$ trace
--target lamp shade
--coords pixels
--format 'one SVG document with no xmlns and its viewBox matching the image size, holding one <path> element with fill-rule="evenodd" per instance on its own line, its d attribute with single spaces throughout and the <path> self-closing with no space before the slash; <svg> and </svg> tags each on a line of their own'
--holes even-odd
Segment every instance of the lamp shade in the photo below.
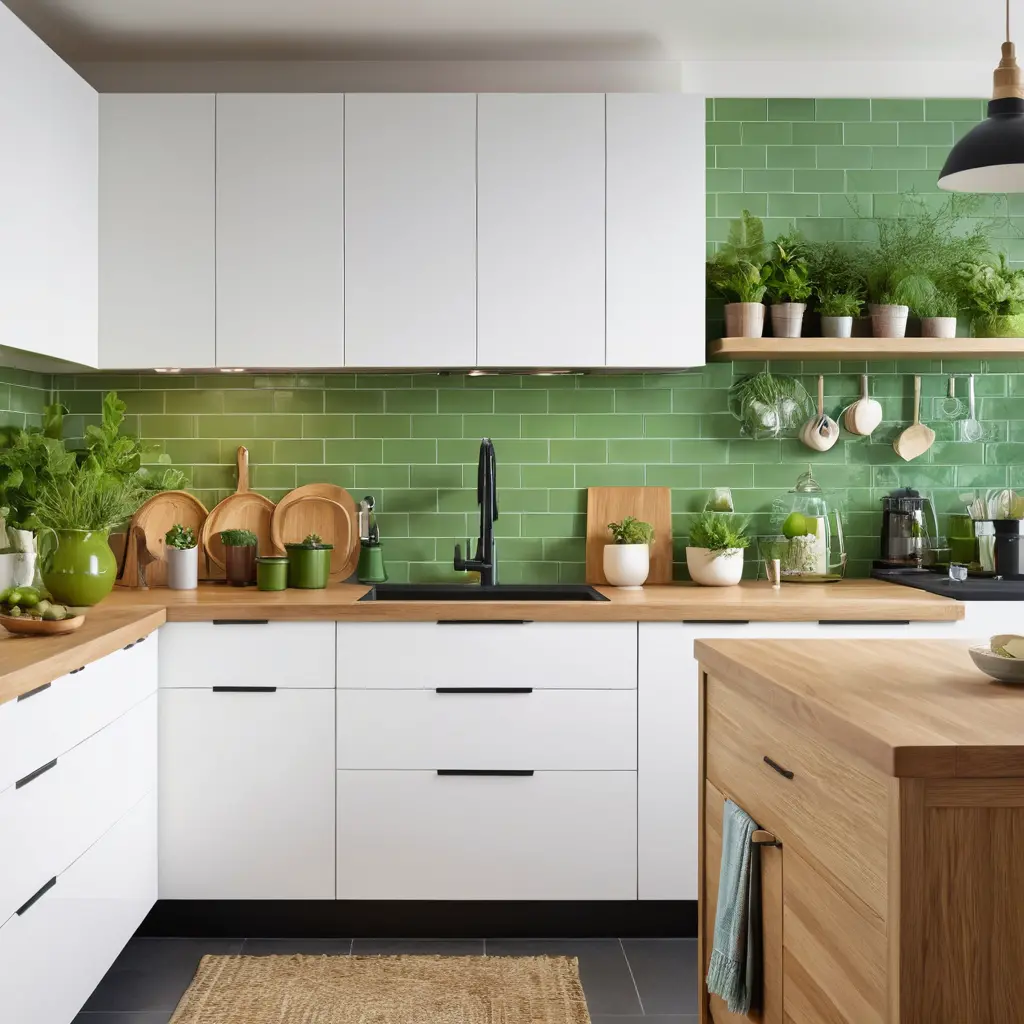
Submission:
<svg viewBox="0 0 1024 1024">
<path fill-rule="evenodd" d="M 989 102 L 987 119 L 975 127 L 956 143 L 950 152 L 939 176 L 938 187 L 949 191 L 983 193 L 1024 193 L 1024 99 L 1016 97 L 994 99 Z"/>
</svg>

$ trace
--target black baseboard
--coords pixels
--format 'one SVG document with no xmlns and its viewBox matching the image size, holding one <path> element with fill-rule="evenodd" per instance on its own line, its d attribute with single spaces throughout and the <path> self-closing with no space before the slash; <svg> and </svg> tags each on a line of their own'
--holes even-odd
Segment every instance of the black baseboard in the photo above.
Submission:
<svg viewBox="0 0 1024 1024">
<path fill-rule="evenodd" d="M 548 937 L 695 937 L 697 928 L 697 901 L 432 901 L 159 900 L 138 930 L 139 936 L 328 938 L 333 937 L 383 938 Z"/>
</svg>

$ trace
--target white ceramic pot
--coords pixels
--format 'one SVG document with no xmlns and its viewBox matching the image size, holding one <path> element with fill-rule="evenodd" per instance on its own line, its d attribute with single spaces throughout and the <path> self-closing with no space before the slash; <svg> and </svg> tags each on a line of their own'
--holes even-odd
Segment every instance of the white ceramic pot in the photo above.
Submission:
<svg viewBox="0 0 1024 1024">
<path fill-rule="evenodd" d="M 870 304 L 869 308 L 872 324 L 872 333 L 875 338 L 905 338 L 909 309 L 908 305 Z"/>
<path fill-rule="evenodd" d="M 926 317 L 921 319 L 921 336 L 932 338 L 956 338 L 957 317 Z"/>
<path fill-rule="evenodd" d="M 5 553 L 0 555 L 0 590 L 6 590 L 15 585 L 15 570 L 16 560 L 18 557 L 17 553 Z"/>
<path fill-rule="evenodd" d="M 607 544 L 604 549 L 603 558 L 604 573 L 610 584 L 623 589 L 640 589 L 648 577 L 650 566 L 650 550 L 648 544 Z"/>
<path fill-rule="evenodd" d="M 728 549 L 717 553 L 705 548 L 686 547 L 686 564 L 693 581 L 703 586 L 736 586 L 742 578 L 744 560 L 742 548 Z"/>
<path fill-rule="evenodd" d="M 848 338 L 852 336 L 853 316 L 829 316 L 821 315 L 821 331 L 822 337 L 839 338 Z"/>
<path fill-rule="evenodd" d="M 36 576 L 36 567 L 37 555 L 33 552 L 17 552 L 12 555 L 13 561 L 13 576 L 10 586 L 33 586 Z"/>
<path fill-rule="evenodd" d="M 762 303 L 746 302 L 737 302 L 725 304 L 725 336 L 730 337 L 743 337 L 760 338 L 763 334 L 765 307 Z"/>
<path fill-rule="evenodd" d="M 774 303 L 771 307 L 772 328 L 774 336 L 780 338 L 797 338 L 801 336 L 803 319 L 807 304 L 796 302 L 784 302 L 782 303 Z"/>
<path fill-rule="evenodd" d="M 197 589 L 198 579 L 198 546 L 187 549 L 180 549 L 167 547 L 165 551 L 167 563 L 167 584 L 170 589 L 181 590 Z"/>
</svg>

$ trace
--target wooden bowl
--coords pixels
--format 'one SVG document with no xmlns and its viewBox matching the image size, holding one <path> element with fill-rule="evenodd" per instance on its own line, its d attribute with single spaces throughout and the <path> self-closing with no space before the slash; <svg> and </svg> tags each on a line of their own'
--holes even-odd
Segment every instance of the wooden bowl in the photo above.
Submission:
<svg viewBox="0 0 1024 1024">
<path fill-rule="evenodd" d="M 0 614 L 0 625 L 9 632 L 16 635 L 43 636 L 50 636 L 68 634 L 80 628 L 85 621 L 85 615 L 80 615 L 59 620 L 50 621 L 23 617 L 16 617 Z"/>
</svg>

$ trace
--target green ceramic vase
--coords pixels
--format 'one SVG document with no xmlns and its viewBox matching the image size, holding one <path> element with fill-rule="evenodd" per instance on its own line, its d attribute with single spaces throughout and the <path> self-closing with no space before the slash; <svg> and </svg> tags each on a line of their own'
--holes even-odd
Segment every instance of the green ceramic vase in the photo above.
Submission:
<svg viewBox="0 0 1024 1024">
<path fill-rule="evenodd" d="M 100 602 L 114 588 L 117 572 L 117 562 L 108 542 L 108 531 L 65 530 L 55 532 L 55 548 L 46 560 L 42 574 L 43 583 L 56 601 L 65 605 L 81 607 L 92 606 Z"/>
</svg>

